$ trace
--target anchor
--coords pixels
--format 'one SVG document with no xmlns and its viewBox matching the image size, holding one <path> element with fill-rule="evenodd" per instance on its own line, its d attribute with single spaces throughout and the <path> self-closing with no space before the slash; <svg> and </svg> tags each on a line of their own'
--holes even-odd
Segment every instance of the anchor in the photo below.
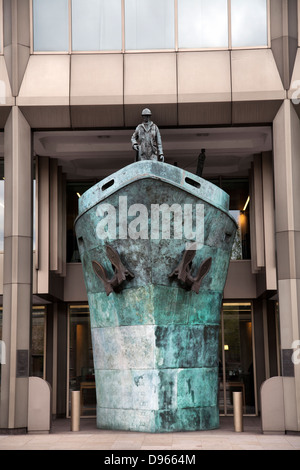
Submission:
<svg viewBox="0 0 300 470">
<path fill-rule="evenodd" d="M 92 265 L 95 273 L 101 280 L 104 286 L 107 295 L 113 292 L 118 292 L 120 286 L 126 279 L 128 277 L 131 279 L 135 277 L 133 273 L 128 270 L 123 264 L 121 260 L 117 251 L 109 245 L 106 245 L 106 253 L 113 267 L 114 271 L 113 278 L 109 279 L 105 270 L 103 266 L 98 262 L 94 260 L 92 261 Z"/>
<path fill-rule="evenodd" d="M 209 271 L 211 267 L 212 260 L 211 256 L 202 262 L 197 272 L 196 276 L 192 276 L 191 269 L 192 262 L 196 254 L 196 250 L 189 249 L 184 252 L 182 259 L 178 265 L 169 276 L 170 279 L 176 275 L 179 281 L 181 281 L 187 290 L 191 290 L 197 294 L 199 293 L 200 288 L 202 281 L 205 276 Z"/>
</svg>

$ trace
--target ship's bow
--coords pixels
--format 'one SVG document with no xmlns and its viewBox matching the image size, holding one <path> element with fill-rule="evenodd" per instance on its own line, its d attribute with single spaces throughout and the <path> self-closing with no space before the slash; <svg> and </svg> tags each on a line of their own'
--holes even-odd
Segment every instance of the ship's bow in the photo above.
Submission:
<svg viewBox="0 0 300 470">
<path fill-rule="evenodd" d="M 218 352 L 220 313 L 223 293 L 236 226 L 228 211 L 229 200 L 227 195 L 214 185 L 187 172 L 163 163 L 153 162 L 139 162 L 127 167 L 91 188 L 80 198 L 79 215 L 76 221 L 76 231 L 88 297 L 91 321 L 97 400 L 97 424 L 99 428 L 152 432 L 191 431 L 217 428 L 219 424 L 218 397 L 219 375 L 219 356 Z"/>
</svg>

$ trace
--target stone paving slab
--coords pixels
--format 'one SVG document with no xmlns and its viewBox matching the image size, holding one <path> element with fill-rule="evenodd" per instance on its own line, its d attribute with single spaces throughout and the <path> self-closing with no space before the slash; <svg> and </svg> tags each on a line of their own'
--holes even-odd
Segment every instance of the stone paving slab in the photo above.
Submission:
<svg viewBox="0 0 300 470">
<path fill-rule="evenodd" d="M 51 432 L 47 434 L 0 435 L 0 450 L 93 450 L 116 451 L 171 451 L 184 450 L 188 451 L 215 450 L 244 450 L 248 451 L 255 450 L 300 450 L 300 433 L 296 433 L 280 435 L 276 434 L 262 434 L 259 418 L 244 418 L 244 432 L 240 433 L 234 432 L 233 417 L 220 418 L 220 428 L 212 431 L 186 432 L 156 434 L 102 430 L 96 429 L 96 419 L 81 419 L 79 432 L 70 431 L 70 420 L 64 419 L 53 421 Z"/>
</svg>

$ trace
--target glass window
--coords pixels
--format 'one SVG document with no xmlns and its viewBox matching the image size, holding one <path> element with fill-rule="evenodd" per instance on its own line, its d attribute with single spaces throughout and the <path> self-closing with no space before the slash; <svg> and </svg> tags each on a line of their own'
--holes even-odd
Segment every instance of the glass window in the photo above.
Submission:
<svg viewBox="0 0 300 470">
<path fill-rule="evenodd" d="M 33 0 L 33 33 L 34 51 L 69 51 L 69 15 L 68 0 Z"/>
<path fill-rule="evenodd" d="M 1 376 L 2 364 L 6 363 L 5 362 L 5 354 L 6 356 L 5 346 L 3 342 L 2 341 L 2 320 L 3 314 L 2 305 L 0 308 L 0 394 L 1 392 Z"/>
<path fill-rule="evenodd" d="M 94 416 L 96 413 L 96 402 L 95 379 L 93 361 L 93 357 L 89 310 L 88 305 L 76 305 L 69 307 L 70 342 L 69 357 L 69 389 L 70 393 L 69 404 L 69 414 L 70 412 L 71 391 L 81 391 L 81 416 Z"/>
<path fill-rule="evenodd" d="M 32 324 L 31 353 L 31 372 L 32 376 L 44 378 L 45 370 L 45 357 L 46 343 L 45 345 L 46 337 L 46 307 L 42 306 L 34 306 L 32 310 Z"/>
<path fill-rule="evenodd" d="M 4 160 L 0 160 L 0 252 L 3 252 L 4 248 L 4 182 L 5 184 L 4 175 Z"/>
<path fill-rule="evenodd" d="M 93 186 L 94 182 L 83 183 L 77 182 L 68 182 L 67 185 L 67 262 L 80 262 L 77 240 L 74 228 L 74 224 L 75 220 L 78 215 L 78 198 L 87 190 L 92 186 Z"/>
<path fill-rule="evenodd" d="M 267 0 L 231 0 L 231 17 L 232 39 L 232 47 L 243 47 L 266 46 L 268 45 L 268 31 L 267 4 Z"/>
<path fill-rule="evenodd" d="M 2 340 L 2 323 L 3 309 L 1 305 L 0 310 L 0 340 Z M 1 361 L 0 363 L 1 365 Z"/>
<path fill-rule="evenodd" d="M 126 0 L 125 5 L 125 50 L 173 49 L 175 46 L 174 19 L 174 0 Z"/>
<path fill-rule="evenodd" d="M 178 42 L 179 48 L 191 48 L 228 47 L 228 21 L 227 0 L 178 0 Z"/>
<path fill-rule="evenodd" d="M 4 37 L 3 24 L 3 3 L 1 0 L 0 5 L 1 6 L 2 4 L 2 7 L 0 13 L 0 53 L 3 54 L 4 40 L 3 42 Z"/>
<path fill-rule="evenodd" d="M 36 222 L 36 181 L 35 174 L 34 172 L 33 187 L 33 250 L 37 249 L 36 248 L 36 231 L 37 227 Z"/>
<path fill-rule="evenodd" d="M 249 201 L 250 203 L 249 194 L 249 185 L 248 178 L 243 178 L 239 179 L 222 179 L 221 186 L 224 191 L 230 196 L 230 213 L 235 219 L 238 225 L 238 228 L 232 250 L 231 259 L 236 260 L 247 259 L 251 258 L 250 246 Z"/>
<path fill-rule="evenodd" d="M 250 212 L 249 182 L 247 178 L 224 178 L 220 177 L 215 179 L 209 179 L 209 181 L 223 189 L 230 197 L 230 213 L 236 221 L 238 226 L 235 239 L 232 250 L 231 259 L 234 260 L 251 259 L 250 242 Z"/>
<path fill-rule="evenodd" d="M 243 414 L 255 414 L 254 375 L 253 349 L 252 334 L 252 309 L 251 303 L 228 303 L 224 302 L 223 307 L 219 346 L 220 347 L 219 356 L 219 380 L 220 386 L 219 405 L 220 413 L 229 414 L 233 414 L 233 392 L 238 391 L 242 391 L 243 407 Z"/>
<path fill-rule="evenodd" d="M 72 0 L 72 50 L 77 51 L 122 50 L 122 15 L 121 0 Z"/>
</svg>

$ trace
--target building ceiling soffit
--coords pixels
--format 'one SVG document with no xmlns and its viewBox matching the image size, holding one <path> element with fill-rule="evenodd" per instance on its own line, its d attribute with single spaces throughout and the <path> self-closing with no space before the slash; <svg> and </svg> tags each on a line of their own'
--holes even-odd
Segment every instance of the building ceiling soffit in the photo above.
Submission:
<svg viewBox="0 0 300 470">
<path fill-rule="evenodd" d="M 190 171 L 196 171 L 197 161 L 201 148 L 205 148 L 207 157 L 205 168 L 206 175 L 212 176 L 217 174 L 247 176 L 254 154 L 264 151 L 270 151 L 272 147 L 272 136 L 270 127 L 263 127 L 249 128 L 219 128 L 161 129 L 166 163 L 175 164 Z M 67 174 L 68 179 L 88 179 L 92 177 L 100 179 L 133 162 L 135 157 L 134 153 L 131 147 L 130 139 L 133 131 L 129 129 L 93 131 L 34 132 L 34 149 L 36 156 L 56 158 L 63 171 Z"/>
</svg>

